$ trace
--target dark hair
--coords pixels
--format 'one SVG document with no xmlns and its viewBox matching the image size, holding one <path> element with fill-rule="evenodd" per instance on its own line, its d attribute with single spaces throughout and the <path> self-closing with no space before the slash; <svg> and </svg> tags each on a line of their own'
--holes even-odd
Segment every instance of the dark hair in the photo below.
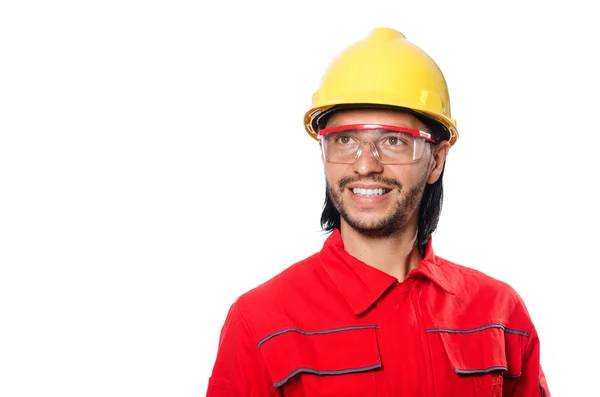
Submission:
<svg viewBox="0 0 600 397">
<path fill-rule="evenodd" d="M 445 168 L 444 164 L 440 175 L 437 181 L 432 184 L 426 184 L 420 203 L 418 222 L 418 247 L 421 255 L 424 255 L 426 246 L 432 234 L 437 228 L 442 208 L 443 200 L 443 176 Z M 326 195 L 320 222 L 323 231 L 327 232 L 331 232 L 335 229 L 340 229 L 341 223 L 341 217 L 332 200 L 326 186 Z M 445 128 L 440 124 L 419 114 L 414 115 L 429 128 L 437 142 L 447 139 L 448 134 Z"/>
</svg>

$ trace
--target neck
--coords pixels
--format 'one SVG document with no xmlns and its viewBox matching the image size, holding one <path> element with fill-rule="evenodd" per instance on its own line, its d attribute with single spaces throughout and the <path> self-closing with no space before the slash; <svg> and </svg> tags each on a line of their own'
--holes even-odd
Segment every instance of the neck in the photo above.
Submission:
<svg viewBox="0 0 600 397">
<path fill-rule="evenodd" d="M 422 258 L 418 248 L 417 233 L 417 219 L 413 219 L 401 233 L 384 238 L 378 237 L 372 237 L 361 233 L 347 224 L 342 220 L 340 232 L 344 245 L 345 250 L 351 255 L 365 263 L 386 273 L 396 278 L 400 281 L 403 281 L 411 270 L 417 267 L 419 262 Z"/>
</svg>

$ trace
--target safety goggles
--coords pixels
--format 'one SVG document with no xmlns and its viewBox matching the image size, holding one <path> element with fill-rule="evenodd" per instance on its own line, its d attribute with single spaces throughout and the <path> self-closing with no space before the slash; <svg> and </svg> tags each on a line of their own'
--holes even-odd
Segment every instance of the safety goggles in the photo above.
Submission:
<svg viewBox="0 0 600 397">
<path fill-rule="evenodd" d="M 351 164 L 359 158 L 366 143 L 370 145 L 372 153 L 380 164 L 410 164 L 422 158 L 426 146 L 426 142 L 435 143 L 435 141 L 430 133 L 416 129 L 394 126 L 374 124 L 354 124 L 321 129 L 318 134 L 324 157 L 327 161 L 332 163 Z"/>
</svg>

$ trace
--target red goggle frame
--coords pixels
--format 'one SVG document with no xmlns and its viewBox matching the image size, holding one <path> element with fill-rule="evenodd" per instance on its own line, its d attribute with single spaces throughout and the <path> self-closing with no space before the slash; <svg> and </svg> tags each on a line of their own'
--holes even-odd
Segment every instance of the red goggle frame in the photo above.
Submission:
<svg viewBox="0 0 600 397">
<path fill-rule="evenodd" d="M 381 130 L 398 132 L 410 134 L 417 138 L 421 138 L 432 143 L 436 142 L 430 133 L 416 129 L 404 127 L 386 125 L 376 124 L 350 124 L 352 125 L 335 126 L 337 127 L 326 128 L 319 130 L 319 137 L 332 133 L 354 130 L 355 131 Z"/>
</svg>

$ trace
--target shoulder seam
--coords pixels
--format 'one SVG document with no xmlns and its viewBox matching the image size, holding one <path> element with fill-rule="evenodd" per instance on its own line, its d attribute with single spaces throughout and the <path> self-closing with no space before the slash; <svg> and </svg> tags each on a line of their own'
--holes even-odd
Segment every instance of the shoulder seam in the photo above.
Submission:
<svg viewBox="0 0 600 397">
<path fill-rule="evenodd" d="M 236 312 L 239 317 L 241 322 L 251 338 L 253 343 L 252 344 L 261 358 L 265 367 L 265 368 L 269 368 L 261 352 L 256 343 L 256 339 L 240 309 L 239 305 L 239 301 L 234 303 Z M 267 371 L 271 385 L 275 384 L 271 376 L 270 371 Z"/>
</svg>

